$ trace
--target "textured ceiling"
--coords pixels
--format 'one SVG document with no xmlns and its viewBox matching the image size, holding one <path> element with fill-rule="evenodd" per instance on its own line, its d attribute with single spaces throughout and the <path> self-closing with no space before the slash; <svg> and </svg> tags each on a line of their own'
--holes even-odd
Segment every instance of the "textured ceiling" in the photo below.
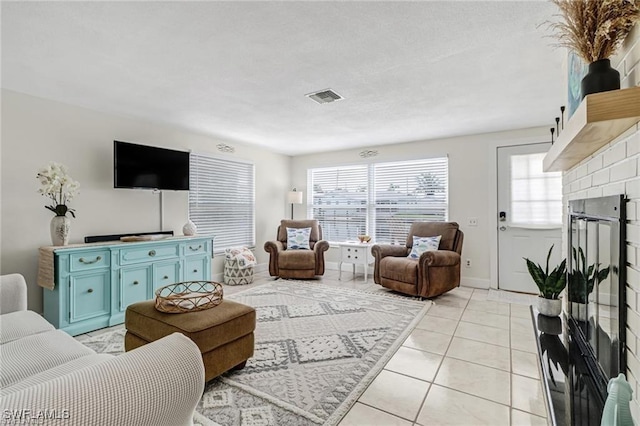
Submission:
<svg viewBox="0 0 640 426">
<path fill-rule="evenodd" d="M 2 88 L 107 112 L 133 116 L 171 124 L 219 138 L 259 145 L 289 155 L 550 125 L 563 99 L 562 51 L 551 49 L 544 24 L 554 13 L 554 5 L 542 1 L 311 2 L 2 2 Z M 303 95 L 330 87 L 345 98 L 341 101 L 320 106 Z"/>
</svg>

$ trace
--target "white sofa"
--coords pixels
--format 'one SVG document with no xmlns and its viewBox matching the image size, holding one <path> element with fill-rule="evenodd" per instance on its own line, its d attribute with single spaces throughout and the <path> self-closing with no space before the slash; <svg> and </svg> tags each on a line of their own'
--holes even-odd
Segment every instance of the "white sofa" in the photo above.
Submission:
<svg viewBox="0 0 640 426">
<path fill-rule="evenodd" d="M 0 275 L 0 424 L 106 425 L 165 425 L 170 426 L 192 424 L 193 415 L 204 388 L 204 367 L 199 349 L 191 340 L 181 334 L 176 333 L 127 353 L 117 356 L 96 353 L 64 332 L 56 329 L 42 317 L 34 312 L 26 310 L 26 284 L 21 274 Z"/>
</svg>

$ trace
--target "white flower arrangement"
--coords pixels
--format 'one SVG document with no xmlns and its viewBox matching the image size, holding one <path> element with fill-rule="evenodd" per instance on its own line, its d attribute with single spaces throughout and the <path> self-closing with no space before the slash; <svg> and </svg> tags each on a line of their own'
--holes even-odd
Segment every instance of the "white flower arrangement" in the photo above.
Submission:
<svg viewBox="0 0 640 426">
<path fill-rule="evenodd" d="M 58 216 L 65 216 L 68 211 L 75 219 L 75 210 L 68 208 L 67 203 L 71 201 L 79 192 L 79 188 L 80 184 L 69 176 L 66 166 L 53 162 L 38 171 L 37 178 L 43 186 L 37 191 L 42 195 L 49 198 L 54 202 L 50 205 L 46 205 L 45 208 L 53 212 Z"/>
</svg>

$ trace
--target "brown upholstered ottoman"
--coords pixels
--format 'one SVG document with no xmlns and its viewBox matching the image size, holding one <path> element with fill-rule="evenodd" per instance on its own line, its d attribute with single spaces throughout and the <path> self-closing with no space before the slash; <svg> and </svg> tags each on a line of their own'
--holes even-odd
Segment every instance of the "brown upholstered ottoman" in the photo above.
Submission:
<svg viewBox="0 0 640 426">
<path fill-rule="evenodd" d="M 125 317 L 125 327 L 127 331 L 125 338 L 125 350 L 129 351 L 175 332 L 180 332 L 195 342 L 201 351 L 205 369 L 205 380 L 210 380 L 233 368 L 243 368 L 247 359 L 253 355 L 254 349 L 254 331 L 256 323 L 256 314 L 253 308 L 236 302 L 225 300 L 219 305 L 213 308 L 194 312 L 174 314 L 160 312 L 154 308 L 154 299 L 129 305 L 126 310 Z"/>
</svg>

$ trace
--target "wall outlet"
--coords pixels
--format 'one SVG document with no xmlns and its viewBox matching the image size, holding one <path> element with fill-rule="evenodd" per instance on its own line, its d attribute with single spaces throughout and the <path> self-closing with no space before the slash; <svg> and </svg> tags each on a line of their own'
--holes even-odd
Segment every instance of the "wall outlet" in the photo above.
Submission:
<svg viewBox="0 0 640 426">
<path fill-rule="evenodd" d="M 470 268 L 471 268 L 472 264 L 472 263 L 471 259 L 466 259 L 465 262 L 465 267 Z"/>
<path fill-rule="evenodd" d="M 472 217 L 468 218 L 468 226 L 472 226 L 473 227 L 478 226 L 478 219 L 475 217 Z"/>
</svg>

